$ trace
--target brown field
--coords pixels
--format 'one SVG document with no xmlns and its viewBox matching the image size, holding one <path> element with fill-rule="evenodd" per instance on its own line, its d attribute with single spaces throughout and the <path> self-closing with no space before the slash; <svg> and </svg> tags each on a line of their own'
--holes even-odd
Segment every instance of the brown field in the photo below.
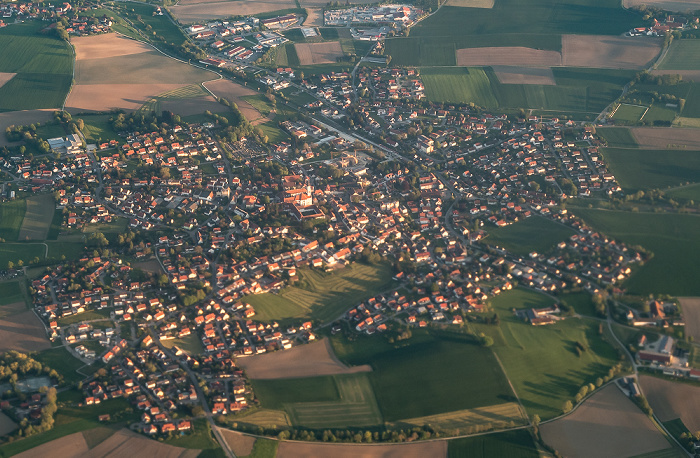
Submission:
<svg viewBox="0 0 700 458">
<path fill-rule="evenodd" d="M 127 110 L 137 110 L 149 99 L 155 95 L 173 90 L 185 86 L 180 84 L 107 84 L 103 85 L 97 84 L 82 85 L 78 84 L 74 87 L 69 96 L 66 105 L 67 110 L 75 112 L 92 111 L 108 111 L 115 108 L 121 108 Z"/>
<path fill-rule="evenodd" d="M 578 35 L 562 35 L 562 44 L 563 66 L 622 69 L 642 69 L 658 56 L 661 49 L 662 39 L 646 37 L 640 38 L 612 36 Z"/>
<path fill-rule="evenodd" d="M 623 4 L 625 8 L 630 8 L 637 7 L 644 5 L 670 11 L 679 12 L 690 12 L 700 9 L 700 0 L 687 0 L 683 1 L 669 0 L 623 0 Z"/>
<path fill-rule="evenodd" d="M 240 97 L 251 95 L 256 95 L 257 92 L 247 87 L 226 79 L 218 79 L 220 80 L 210 81 L 204 84 L 209 91 L 213 93 L 217 97 L 221 97 L 236 103 L 239 109 L 246 119 L 250 122 L 263 118 L 262 114 L 249 103 Z"/>
<path fill-rule="evenodd" d="M 678 74 L 682 76 L 682 81 L 696 82 L 700 82 L 700 70 L 654 70 L 650 72 L 654 75 L 668 75 L 666 74 L 674 75 Z"/>
<path fill-rule="evenodd" d="M 289 350 L 279 351 L 273 353 L 237 359 L 239 366 L 245 369 L 248 377 L 254 379 L 274 379 L 312 377 L 318 376 L 346 374 L 371 371 L 371 367 L 366 365 L 352 367 L 348 367 L 341 363 L 335 356 L 328 339 L 309 344 L 297 346 Z"/>
<path fill-rule="evenodd" d="M 450 430 L 452 434 L 456 435 L 473 433 L 475 427 L 481 425 L 489 424 L 495 429 L 505 428 L 510 426 L 511 422 L 517 425 L 522 425 L 527 423 L 527 417 L 519 404 L 515 402 L 507 403 L 471 409 L 463 410 L 416 418 L 403 420 L 394 423 L 397 428 L 413 427 L 416 426 L 420 427 L 427 424 L 445 430 Z"/>
<path fill-rule="evenodd" d="M 207 21 L 219 18 L 224 18 L 237 15 L 244 16 L 254 15 L 276 11 L 284 9 L 295 8 L 297 4 L 292 0 L 267 0 L 245 1 L 224 1 L 218 2 L 195 0 L 182 0 L 177 5 L 169 7 L 169 10 L 177 20 L 182 23 L 187 24 Z"/>
<path fill-rule="evenodd" d="M 640 375 L 639 380 L 642 390 L 653 410 L 655 415 L 663 422 L 681 418 L 686 427 L 691 431 L 700 431 L 700 387 L 689 385 L 689 384 L 673 382 L 646 375 Z"/>
<path fill-rule="evenodd" d="M 13 421 L 8 416 L 1 412 L 0 413 L 0 436 L 6 435 L 17 429 L 18 425 Z"/>
<path fill-rule="evenodd" d="M 142 270 L 160 275 L 163 271 L 159 262 L 154 259 L 144 261 L 140 261 L 132 264 L 134 268 L 142 269 Z"/>
<path fill-rule="evenodd" d="M 146 457 L 171 458 L 195 458 L 202 450 L 190 449 L 186 449 L 165 444 L 144 437 L 127 429 L 122 429 L 98 445 L 81 455 L 81 458 L 102 458 L 135 457 L 139 456 Z M 54 455 L 63 457 L 66 455 Z"/>
<path fill-rule="evenodd" d="M 341 458 L 438 458 L 447 456 L 447 441 L 432 441 L 430 442 L 419 442 L 411 444 L 371 445 L 331 444 L 291 442 L 280 442 L 276 458 L 324 458 L 328 457 Z"/>
<path fill-rule="evenodd" d="M 296 43 L 294 46 L 300 61 L 300 65 L 310 65 L 332 63 L 336 63 L 337 62 L 336 58 L 344 56 L 339 42 L 325 42 L 323 43 Z"/>
<path fill-rule="evenodd" d="M 38 110 L 32 110 L 8 112 L 0 113 L 0 141 L 0 147 L 12 144 L 6 140 L 4 133 L 7 127 L 15 125 L 27 125 L 38 122 L 46 122 L 52 120 L 54 109 L 42 109 Z M 12 143 L 16 145 L 20 143 Z"/>
<path fill-rule="evenodd" d="M 539 50 L 523 47 L 488 47 L 484 48 L 474 48 L 460 49 L 456 50 L 457 66 L 512 66 L 535 67 L 543 67 L 560 66 L 562 63 L 561 53 L 555 51 Z"/>
<path fill-rule="evenodd" d="M 303 24 L 306 27 L 323 27 L 323 8 L 307 8 L 308 15 Z"/>
<path fill-rule="evenodd" d="M 686 335 L 692 337 L 695 342 L 700 342 L 700 297 L 686 297 L 684 298 L 679 298 L 682 311 L 682 315 L 685 323 L 685 331 Z"/>
<path fill-rule="evenodd" d="M 544 441 L 565 456 L 571 458 L 581 457 L 602 458 L 606 457 L 615 458 L 625 456 L 634 456 L 672 447 L 646 415 L 614 385 L 609 385 L 588 399 L 571 415 L 553 422 L 541 425 L 540 430 Z"/>
<path fill-rule="evenodd" d="M 75 46 L 76 60 L 80 60 L 106 58 L 136 54 L 152 51 L 152 48 L 146 44 L 118 34 L 104 34 L 88 37 L 73 37 L 70 42 Z"/>
<path fill-rule="evenodd" d="M 16 455 L 15 456 L 19 458 L 43 458 L 50 456 L 65 458 L 71 458 L 80 456 L 89 451 L 88 447 L 82 433 L 75 433 L 70 435 L 59 438 Z"/>
<path fill-rule="evenodd" d="M 500 82 L 504 84 L 526 84 L 549 85 L 556 85 L 552 69 L 547 67 L 539 68 L 506 66 L 492 66 Z"/>
<path fill-rule="evenodd" d="M 1 87 L 13 78 L 16 74 L 17 73 L 6 73 L 0 72 L 0 87 Z"/>
<path fill-rule="evenodd" d="M 448 0 L 446 3 L 447 6 L 461 7 L 482 8 L 489 8 L 487 9 L 493 8 L 495 1 L 493 0 Z"/>
<path fill-rule="evenodd" d="M 17 313 L 4 317 L 0 321 L 0 352 L 14 350 L 25 352 L 39 351 L 50 348 L 50 344 L 47 338 L 43 325 L 33 312 L 26 309 L 24 303 L 17 303 L 12 305 L 3 306 L 3 310 L 9 307 L 16 307 Z"/>
<path fill-rule="evenodd" d="M 19 234 L 18 240 L 45 240 L 51 225 L 55 209 L 55 202 L 53 196 L 48 194 L 30 196 L 26 200 L 26 211 Z"/>
<path fill-rule="evenodd" d="M 700 150 L 700 130 L 694 129 L 670 128 L 635 127 L 630 130 L 640 148 L 647 149 L 679 149 Z"/>
<path fill-rule="evenodd" d="M 256 438 L 239 432 L 221 428 L 219 429 L 228 445 L 236 456 L 246 456 L 250 455 L 256 440 Z"/>
<path fill-rule="evenodd" d="M 201 114 L 208 110 L 213 113 L 219 113 L 228 111 L 228 108 L 218 102 L 211 96 L 201 96 L 201 97 L 181 99 L 177 100 L 165 100 L 160 102 L 160 109 L 171 111 L 182 116 Z"/>
</svg>

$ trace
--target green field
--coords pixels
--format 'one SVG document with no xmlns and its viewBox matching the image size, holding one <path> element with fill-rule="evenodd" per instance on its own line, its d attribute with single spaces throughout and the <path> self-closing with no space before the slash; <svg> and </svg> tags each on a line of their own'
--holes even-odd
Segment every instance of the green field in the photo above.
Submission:
<svg viewBox="0 0 700 458">
<path fill-rule="evenodd" d="M 85 365 L 76 358 L 64 347 L 57 347 L 42 351 L 33 355 L 34 359 L 55 369 L 59 374 L 63 376 L 66 383 L 74 383 L 86 378 L 75 371 Z M 88 366 L 84 372 L 88 374 L 92 372 Z"/>
<path fill-rule="evenodd" d="M 164 441 L 165 444 L 188 449 L 213 450 L 220 449 L 220 446 L 212 433 L 210 424 L 207 420 L 203 418 L 193 420 L 193 431 L 192 433 L 180 436 L 175 436 Z M 198 455 L 203 457 L 203 454 Z"/>
<path fill-rule="evenodd" d="M 26 199 L 15 199 L 1 204 L 0 205 L 0 237 L 6 241 L 15 241 L 19 238 L 19 233 L 26 210 Z"/>
<path fill-rule="evenodd" d="M 22 260 L 25 265 L 29 265 L 29 262 L 37 257 L 43 261 L 46 250 L 43 244 L 35 243 L 0 243 L 0 268 L 6 268 L 9 262 L 13 262 L 17 268 L 18 261 Z"/>
<path fill-rule="evenodd" d="M 91 143 L 95 143 L 99 141 L 106 142 L 111 140 L 124 141 L 112 128 L 109 122 L 110 115 L 82 115 L 78 117 L 84 121 L 84 127 L 82 131 L 87 142 Z"/>
<path fill-rule="evenodd" d="M 556 297 L 564 304 L 574 310 L 577 314 L 591 316 L 596 316 L 595 305 L 592 301 L 591 295 L 586 292 L 580 291 L 582 292 L 568 293 L 561 294 Z"/>
<path fill-rule="evenodd" d="M 488 230 L 488 237 L 484 239 L 485 243 L 492 245 L 497 245 L 511 252 L 522 255 L 525 255 L 533 251 L 542 253 L 546 252 L 575 233 L 573 229 L 540 216 L 537 215 L 521 220 L 508 226 L 492 228 Z"/>
<path fill-rule="evenodd" d="M 613 70 L 569 68 L 552 68 L 557 86 L 545 85 L 501 84 L 492 68 L 487 67 L 445 67 L 441 68 L 421 68 L 421 76 L 425 84 L 427 100 L 438 102 L 473 103 L 479 106 L 492 109 L 503 108 L 523 108 L 542 109 L 573 113 L 597 113 L 618 97 L 622 88 L 633 76 L 633 72 Z"/>
<path fill-rule="evenodd" d="M 340 338 L 334 338 L 332 342 L 337 355 L 345 362 L 352 365 L 369 364 L 374 369 L 369 374 L 382 415 L 386 421 L 397 421 L 455 411 L 495 405 L 513 401 L 513 394 L 491 350 L 461 341 L 436 337 L 423 332 L 414 331 L 414 335 L 404 347 L 392 348 L 381 337 L 363 338 L 361 343 L 344 341 Z"/>
<path fill-rule="evenodd" d="M 530 325 L 513 314 L 510 310 L 546 306 L 554 303 L 551 298 L 528 290 L 516 289 L 492 298 L 491 304 L 500 317 L 500 328 L 492 326 L 491 334 L 495 343 L 493 347 L 501 362 L 523 405 L 530 415 L 537 414 L 543 419 L 550 418 L 560 415 L 565 402 L 572 399 L 583 384 L 594 382 L 596 378 L 604 376 L 619 359 L 616 350 L 598 335 L 598 322 L 574 318 L 568 318 L 555 324 L 539 327 Z M 579 357 L 575 350 L 575 342 L 579 342 L 589 349 Z"/>
<path fill-rule="evenodd" d="M 639 105 L 621 104 L 617 110 L 615 110 L 612 120 L 619 121 L 630 123 L 635 123 L 641 120 L 642 116 L 647 112 L 648 107 Z"/>
<path fill-rule="evenodd" d="M 167 15 L 159 16 L 154 16 L 155 7 L 151 5 L 139 2 L 123 2 L 124 6 L 116 9 L 122 14 L 125 14 L 128 19 L 147 36 L 151 35 L 155 33 L 161 37 L 168 43 L 174 44 L 179 46 L 188 40 L 182 31 Z M 139 23 L 139 17 L 143 23 Z M 146 28 L 150 25 L 151 29 Z"/>
<path fill-rule="evenodd" d="M 68 43 L 49 35 L 40 35 L 38 31 L 48 24 L 40 21 L 33 21 L 22 24 L 17 24 L 0 29 L 0 47 L 3 51 L 3 56 L 0 62 L 0 72 L 18 73 L 11 80 L 0 88 L 0 111 L 9 111 L 42 108 L 57 108 L 62 106 L 71 84 L 73 60 L 72 51 Z"/>
<path fill-rule="evenodd" d="M 659 121 L 670 122 L 674 120 L 678 114 L 675 108 L 672 108 L 660 105 L 654 104 L 649 109 L 643 117 L 642 121 L 647 124 L 653 125 Z"/>
<path fill-rule="evenodd" d="M 661 70 L 700 70 L 700 41 L 695 39 L 686 39 L 682 40 L 674 40 L 663 60 L 658 67 Z"/>
<path fill-rule="evenodd" d="M 448 458 L 487 458 L 498 457 L 521 458 L 539 458 L 540 456 L 531 434 L 528 430 L 517 430 L 494 434 L 450 440 L 448 444 Z"/>
<path fill-rule="evenodd" d="M 300 279 L 298 285 L 285 287 L 277 294 L 266 293 L 246 297 L 244 301 L 256 307 L 256 320 L 267 321 L 307 317 L 324 322 L 335 319 L 348 309 L 364 300 L 392 287 L 394 283 L 391 279 L 390 267 L 386 264 L 372 265 L 354 263 L 332 273 L 325 273 L 314 270 L 303 269 L 298 272 Z"/>
<path fill-rule="evenodd" d="M 608 127 L 597 129 L 597 134 L 606 141 L 609 147 L 622 148 L 634 148 L 638 147 L 638 144 L 628 128 L 622 127 Z"/>
<path fill-rule="evenodd" d="M 611 172 L 615 175 L 620 185 L 624 190 L 629 191 L 640 189 L 661 189 L 666 187 L 677 186 L 686 182 L 696 182 L 700 180 L 700 152 L 696 151 L 676 150 L 647 150 L 612 148 L 604 148 L 602 152 Z"/>
<path fill-rule="evenodd" d="M 625 284 L 631 294 L 670 294 L 682 296 L 700 296 L 700 284 L 691 273 L 697 271 L 697 261 L 700 257 L 700 217 L 692 215 L 660 213 L 638 213 L 577 208 L 570 208 L 572 212 L 583 219 L 596 230 L 625 243 L 633 245 L 640 245 L 654 253 L 654 257 L 635 272 Z"/>
<path fill-rule="evenodd" d="M 250 380 L 256 395 L 260 400 L 263 408 L 278 410 L 283 409 L 286 404 L 322 402 L 335 402 L 340 401 L 338 389 L 332 376 L 286 379 L 262 380 Z"/>
<path fill-rule="evenodd" d="M 53 219 L 55 208 L 55 201 L 52 194 L 40 194 L 31 196 L 26 199 L 26 210 L 19 236 L 20 240 L 45 240 L 48 234 Z"/>
<path fill-rule="evenodd" d="M 18 302 L 25 302 L 25 297 L 20 284 L 19 281 L 7 281 L 0 283 L 0 305 L 5 305 L 12 304 Z"/>
<path fill-rule="evenodd" d="M 696 183 L 678 188 L 669 191 L 665 191 L 665 195 L 676 200 L 700 202 L 700 183 Z"/>
</svg>

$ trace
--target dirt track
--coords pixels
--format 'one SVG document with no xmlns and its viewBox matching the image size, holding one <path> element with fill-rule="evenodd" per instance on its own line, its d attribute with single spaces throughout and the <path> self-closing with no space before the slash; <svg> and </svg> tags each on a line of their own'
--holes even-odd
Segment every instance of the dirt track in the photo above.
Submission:
<svg viewBox="0 0 700 458">
<path fill-rule="evenodd" d="M 682 383 L 673 382 L 645 375 L 639 377 L 641 387 L 655 414 L 662 422 L 669 421 L 680 417 L 687 428 L 691 431 L 700 431 L 700 387 L 690 385 Z"/>
<path fill-rule="evenodd" d="M 627 457 L 669 448 L 670 444 L 647 417 L 615 385 L 609 385 L 584 402 L 575 412 L 564 418 L 542 425 L 540 429 L 544 441 L 568 458 L 610 458 Z"/>
<path fill-rule="evenodd" d="M 678 149 L 680 148 L 692 150 L 700 150 L 700 129 L 666 128 L 637 127 L 630 129 L 640 148 L 649 149 Z"/>
<path fill-rule="evenodd" d="M 245 369 L 248 377 L 254 379 L 274 379 L 310 377 L 328 375 L 346 374 L 371 371 L 371 367 L 366 365 L 351 367 L 345 366 L 335 357 L 328 338 L 324 340 L 305 345 L 300 345 L 289 350 L 279 351 L 273 353 L 237 359 L 237 364 Z"/>
<path fill-rule="evenodd" d="M 290 442 L 283 442 L 279 445 L 276 458 L 325 458 L 329 457 L 340 458 L 438 458 L 447 456 L 447 441 L 433 441 L 431 442 L 419 442 L 411 444 L 371 445 L 329 444 Z"/>
<path fill-rule="evenodd" d="M 551 68 L 544 67 L 542 68 L 503 66 L 493 66 L 494 71 L 499 80 L 503 84 L 525 84 L 548 85 L 555 85 L 556 83 Z"/>
<path fill-rule="evenodd" d="M 562 35 L 562 44 L 563 66 L 622 69 L 641 69 L 657 57 L 661 49 L 662 40 L 659 38 L 639 37 L 600 36 L 590 35 Z"/>
<path fill-rule="evenodd" d="M 339 42 L 325 42 L 323 43 L 296 43 L 294 46 L 301 65 L 309 65 L 331 63 L 337 62 L 336 58 L 344 56 Z"/>
<path fill-rule="evenodd" d="M 560 66 L 562 62 L 561 54 L 556 51 L 539 50 L 525 47 L 488 47 L 484 48 L 474 48 L 460 49 L 456 50 L 457 66 L 502 66 L 543 67 Z"/>
</svg>

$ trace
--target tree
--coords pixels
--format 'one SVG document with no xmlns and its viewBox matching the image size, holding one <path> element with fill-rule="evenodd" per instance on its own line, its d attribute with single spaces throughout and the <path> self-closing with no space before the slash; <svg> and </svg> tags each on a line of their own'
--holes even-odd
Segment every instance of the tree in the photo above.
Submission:
<svg viewBox="0 0 700 458">
<path fill-rule="evenodd" d="M 571 411 L 573 409 L 573 405 L 571 401 L 569 400 L 567 400 L 564 404 L 562 408 L 563 413 L 567 413 Z"/>
</svg>

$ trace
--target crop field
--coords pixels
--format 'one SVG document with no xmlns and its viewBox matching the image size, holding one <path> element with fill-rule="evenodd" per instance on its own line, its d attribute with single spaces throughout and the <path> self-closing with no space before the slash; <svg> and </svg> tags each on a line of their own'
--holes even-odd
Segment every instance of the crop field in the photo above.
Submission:
<svg viewBox="0 0 700 458">
<path fill-rule="evenodd" d="M 203 85 L 217 97 L 224 98 L 236 104 L 245 118 L 251 122 L 264 116 L 248 102 L 242 98 L 246 96 L 256 95 L 257 92 L 247 87 L 226 79 L 221 79 L 207 82 Z"/>
<path fill-rule="evenodd" d="M 627 8 L 637 7 L 644 5 L 670 11 L 683 12 L 694 11 L 698 9 L 698 1 L 696 0 L 623 0 L 623 5 Z"/>
<path fill-rule="evenodd" d="M 296 43 L 294 46 L 301 65 L 314 65 L 319 64 L 336 63 L 336 58 L 344 56 L 340 43 L 336 41 L 331 42 L 315 43 Z"/>
<path fill-rule="evenodd" d="M 18 240 L 45 240 L 47 236 L 53 217 L 55 209 L 55 203 L 53 195 L 49 194 L 42 194 L 29 197 L 26 200 L 26 210 L 22 225 L 19 234 Z"/>
<path fill-rule="evenodd" d="M 182 31 L 167 15 L 159 16 L 154 14 L 155 10 L 155 6 L 136 1 L 130 2 L 117 3 L 118 11 L 127 16 L 131 21 L 145 33 L 148 34 L 155 32 L 160 36 L 164 38 L 166 42 L 179 45 L 185 42 L 186 38 Z M 147 30 L 146 26 L 150 26 L 151 30 Z M 141 20 L 143 24 L 139 23 L 139 15 Z"/>
<path fill-rule="evenodd" d="M 592 35 L 562 35 L 562 42 L 563 66 L 598 68 L 629 69 L 638 70 L 647 66 L 649 62 L 656 58 L 661 50 L 662 39 L 646 37 L 639 38 L 631 37 Z"/>
<path fill-rule="evenodd" d="M 292 442 L 284 441 L 279 443 L 276 458 L 325 458 L 331 456 L 335 458 L 423 458 L 427 457 L 436 458 L 445 458 L 447 453 L 447 441 L 420 441 L 412 443 L 365 445 L 348 444 L 344 443 L 328 444 L 308 442 Z"/>
<path fill-rule="evenodd" d="M 17 73 L 14 77 L 0 87 L 0 111 L 29 110 L 43 108 L 58 108 L 62 106 L 65 96 L 70 88 L 72 71 L 72 52 L 68 43 L 53 37 L 38 34 L 38 30 L 46 25 L 41 22 L 30 22 L 0 29 L 0 49 L 3 49 L 3 57 L 0 63 L 0 73 Z"/>
<path fill-rule="evenodd" d="M 655 104 L 649 108 L 649 109 L 641 120 L 648 124 L 653 124 L 659 121 L 664 121 L 669 123 L 675 119 L 678 114 L 677 109 L 672 107 L 667 107 Z"/>
<path fill-rule="evenodd" d="M 618 148 L 634 148 L 638 147 L 637 142 L 629 129 L 624 127 L 606 127 L 606 128 L 597 128 L 597 134 L 606 141 L 609 147 Z"/>
<path fill-rule="evenodd" d="M 496 429 L 522 425 L 527 423 L 527 415 L 517 402 L 511 402 L 496 405 L 458 411 L 435 415 L 402 420 L 393 424 L 398 427 L 421 427 L 428 424 L 443 431 L 448 431 L 455 435 L 472 433 L 477 426 L 489 425 Z"/>
<path fill-rule="evenodd" d="M 293 0 L 267 0 L 245 1 L 218 1 L 184 0 L 175 5 L 168 8 L 169 10 L 178 21 L 184 24 L 189 24 L 234 16 L 246 16 L 253 15 L 258 16 L 262 13 L 268 13 L 288 9 L 295 8 L 296 4 Z"/>
<path fill-rule="evenodd" d="M 700 180 L 700 151 L 672 150 L 653 150 L 604 148 L 603 155 L 611 170 L 615 175 L 621 187 L 626 190 L 647 189 L 662 189 Z"/>
<path fill-rule="evenodd" d="M 700 255 L 700 243 L 698 217 L 694 215 L 659 213 L 639 213 L 577 208 L 569 209 L 595 229 L 617 240 L 633 245 L 640 245 L 654 253 L 654 257 L 635 272 L 625 284 L 631 294 L 671 294 L 679 296 L 700 296 L 700 284 L 687 272 L 694 272 L 697 267 L 697 260 Z"/>
<path fill-rule="evenodd" d="M 256 442 L 256 438 L 236 431 L 221 428 L 220 431 L 228 445 L 236 456 L 246 456 L 250 455 Z"/>
<path fill-rule="evenodd" d="M 648 107 L 640 105 L 634 105 L 622 103 L 614 112 L 612 119 L 617 121 L 621 121 L 631 123 L 635 123 L 641 120 L 642 116 L 648 111 Z"/>
<path fill-rule="evenodd" d="M 335 319 L 346 310 L 364 300 L 390 288 L 393 284 L 389 265 L 369 265 L 355 263 L 332 273 L 326 273 L 304 269 L 298 272 L 302 285 L 286 287 L 277 294 L 267 293 L 245 297 L 245 301 L 255 307 L 257 320 L 267 321 L 306 317 L 325 322 Z"/>
<path fill-rule="evenodd" d="M 529 431 L 525 430 L 519 430 L 487 435 L 450 440 L 448 447 L 448 458 L 462 458 L 466 457 L 473 458 L 510 457 L 511 458 L 538 458 L 541 456 Z"/>
<path fill-rule="evenodd" d="M 372 367 L 366 366 L 357 366 L 349 367 L 341 363 L 335 356 L 329 338 L 309 344 L 292 347 L 292 349 L 238 359 L 238 365 L 245 370 L 248 378 L 255 379 L 276 379 L 302 377 L 311 377 L 327 375 L 336 375 L 370 371 Z"/>
<path fill-rule="evenodd" d="M 15 350 L 23 352 L 30 352 L 43 350 L 50 347 L 43 324 L 35 314 L 31 310 L 27 310 L 23 300 L 12 305 L 5 305 L 3 312 L 8 313 L 8 308 L 13 307 L 7 316 L 0 318 L 0 352 L 4 352 L 10 350 Z"/>
<path fill-rule="evenodd" d="M 286 413 L 282 410 L 274 410 L 262 408 L 248 414 L 236 416 L 234 421 L 243 424 L 255 426 L 260 426 L 264 428 L 283 427 L 291 426 L 291 423 Z"/>
<path fill-rule="evenodd" d="M 659 65 L 657 69 L 664 70 L 700 70 L 700 41 L 692 39 L 686 39 L 684 40 L 674 40 L 664 58 Z"/>
<path fill-rule="evenodd" d="M 0 238 L 1 238 L 7 241 L 14 241 L 18 240 L 20 230 L 26 210 L 26 199 L 17 199 L 0 204 Z"/>
<path fill-rule="evenodd" d="M 501 84 L 524 84 L 547 85 L 555 85 L 556 82 L 551 68 L 537 68 L 522 66 L 523 67 L 503 66 L 493 66 L 493 69 L 498 79 Z"/>
<path fill-rule="evenodd" d="M 629 129 L 638 144 L 640 148 L 653 149 L 677 149 L 700 150 L 700 130 L 692 129 L 666 128 L 636 127 Z"/>
<path fill-rule="evenodd" d="M 574 413 L 566 417 L 541 426 L 542 439 L 565 456 L 574 458 L 593 456 L 603 458 L 614 458 L 624 456 L 632 456 L 671 448 L 671 444 L 666 439 L 656 428 L 652 421 L 614 385 L 609 385 L 584 402 Z"/>
<path fill-rule="evenodd" d="M 449 6 L 457 7 L 480 8 L 493 8 L 495 1 L 493 0 L 448 0 L 446 4 Z"/>
<path fill-rule="evenodd" d="M 488 230 L 488 237 L 484 239 L 485 243 L 492 245 L 497 245 L 517 254 L 525 255 L 534 251 L 539 252 L 546 252 L 575 233 L 573 229 L 540 216 L 536 215 L 521 220 L 508 226 L 492 228 Z"/>
<path fill-rule="evenodd" d="M 647 375 L 640 375 L 639 383 L 655 414 L 660 421 L 664 422 L 680 418 L 690 431 L 700 431 L 700 387 L 684 383 L 675 382 Z"/>
<path fill-rule="evenodd" d="M 13 304 L 20 302 L 24 305 L 25 297 L 22 288 L 19 281 L 5 281 L 0 283 L 0 304 L 1 306 Z"/>
<path fill-rule="evenodd" d="M 469 67 L 488 66 L 514 66 L 543 67 L 562 66 L 562 54 L 556 51 L 535 49 L 519 46 L 521 47 L 489 47 L 458 49 L 456 52 L 457 65 Z"/>
<path fill-rule="evenodd" d="M 491 301 L 492 307 L 500 315 L 501 326 L 491 331 L 495 342 L 493 347 L 501 362 L 523 405 L 530 415 L 537 414 L 543 419 L 555 417 L 560 414 L 563 404 L 574 396 L 583 384 L 593 382 L 598 377 L 605 375 L 618 359 L 617 351 L 597 334 L 597 322 L 574 318 L 568 318 L 552 325 L 536 327 L 526 323 L 512 313 L 512 309 L 525 309 L 533 307 L 542 307 L 552 304 L 553 300 L 547 296 L 524 289 L 516 289 L 494 297 Z M 588 349 L 580 357 L 576 354 L 574 346 L 577 341 Z"/>
<path fill-rule="evenodd" d="M 674 199 L 682 201 L 688 201 L 692 200 L 695 202 L 700 202 L 700 184 L 697 183 L 673 189 L 665 192 L 665 195 Z"/>
<path fill-rule="evenodd" d="M 18 261 L 23 261 L 23 263 L 27 264 L 35 258 L 44 259 L 46 250 L 46 248 L 43 244 L 33 243 L 2 243 L 0 246 L 0 267 L 7 268 L 8 262 L 12 262 L 17 266 Z"/>
<path fill-rule="evenodd" d="M 0 136 L 0 147 L 10 145 L 4 133 L 7 127 L 15 125 L 20 126 L 27 125 L 38 122 L 47 122 L 53 120 L 53 110 L 47 109 L 42 109 L 40 110 L 30 110 L 15 112 L 0 112 L 0 132 L 3 132 Z M 0 225 L 2 220 L 0 218 Z"/>
</svg>

